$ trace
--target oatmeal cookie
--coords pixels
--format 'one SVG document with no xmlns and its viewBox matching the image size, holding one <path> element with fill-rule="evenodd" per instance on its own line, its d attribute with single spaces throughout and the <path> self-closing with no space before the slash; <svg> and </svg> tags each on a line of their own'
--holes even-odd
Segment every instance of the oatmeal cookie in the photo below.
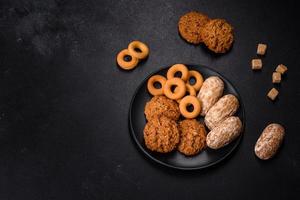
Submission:
<svg viewBox="0 0 300 200">
<path fill-rule="evenodd" d="M 209 22 L 210 19 L 205 15 L 199 12 L 192 11 L 192 12 L 187 13 L 184 15 L 180 17 L 178 24 L 178 29 L 181 36 L 188 42 L 194 44 L 198 44 L 202 42 L 203 41 L 200 34 L 201 30 L 207 22 Z"/>
<path fill-rule="evenodd" d="M 163 115 L 169 118 L 174 120 L 178 120 L 180 116 L 180 113 L 178 104 L 176 101 L 166 98 L 168 97 L 162 96 L 154 96 L 150 101 L 146 103 L 145 109 L 144 112 L 147 120 L 150 121 L 153 117 L 157 117 L 158 116 Z"/>
<path fill-rule="evenodd" d="M 201 37 L 206 46 L 211 50 L 216 53 L 224 53 L 229 50 L 232 45 L 234 37 L 233 34 L 233 28 L 226 20 L 222 19 L 214 19 L 207 22 L 202 30 L 201 28 Z"/>
<path fill-rule="evenodd" d="M 181 121 L 179 124 L 180 138 L 180 142 L 178 146 L 178 150 L 182 153 L 188 156 L 190 156 L 194 155 L 198 153 L 206 147 L 206 131 L 204 125 L 199 122 L 195 119 L 188 119 Z"/>
<path fill-rule="evenodd" d="M 164 116 L 154 117 L 151 121 L 148 121 L 144 129 L 144 138 L 146 146 L 146 147 L 152 151 L 160 152 L 161 153 L 166 153 L 170 152 L 176 148 L 180 137 L 178 128 L 177 123 L 173 120 Z"/>
</svg>

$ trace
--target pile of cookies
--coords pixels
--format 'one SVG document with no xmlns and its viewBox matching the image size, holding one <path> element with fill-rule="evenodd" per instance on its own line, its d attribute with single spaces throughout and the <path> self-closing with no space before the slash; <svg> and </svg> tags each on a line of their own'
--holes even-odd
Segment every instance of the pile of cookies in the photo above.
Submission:
<svg viewBox="0 0 300 200">
<path fill-rule="evenodd" d="M 234 116 L 239 107 L 239 101 L 234 95 L 230 94 L 223 95 L 224 85 L 223 81 L 218 76 L 212 76 L 204 80 L 201 74 L 195 70 L 189 70 L 184 64 L 177 64 L 168 69 L 167 78 L 161 75 L 155 75 L 149 78 L 147 85 L 149 93 L 153 95 L 152 99 L 146 103 L 144 111 L 147 121 L 144 131 L 144 138 L 146 146 L 150 150 L 162 153 L 167 153 L 176 149 L 185 155 L 190 156 L 197 154 L 207 146 L 213 149 L 218 149 L 225 146 L 239 136 L 242 130 L 242 123 L 238 117 Z M 204 124 L 198 121 L 199 117 L 204 117 Z M 190 82 L 191 78 L 195 79 L 194 85 Z M 155 87 L 155 84 L 160 84 L 159 88 Z M 207 128 L 211 131 L 207 134 Z M 189 109 L 190 105 L 194 108 Z"/>
<path fill-rule="evenodd" d="M 224 53 L 228 51 L 231 47 L 233 43 L 234 39 L 233 27 L 224 19 L 211 19 L 206 15 L 196 11 L 192 11 L 180 17 L 178 24 L 178 29 L 181 36 L 184 39 L 188 42 L 194 44 L 198 44 L 203 43 L 212 51 L 216 53 Z"/>
</svg>

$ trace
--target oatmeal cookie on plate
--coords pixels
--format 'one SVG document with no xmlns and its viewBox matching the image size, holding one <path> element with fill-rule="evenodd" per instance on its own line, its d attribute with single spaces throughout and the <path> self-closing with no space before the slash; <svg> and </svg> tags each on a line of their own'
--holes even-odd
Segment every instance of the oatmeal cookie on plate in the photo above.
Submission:
<svg viewBox="0 0 300 200">
<path fill-rule="evenodd" d="M 178 146 L 178 150 L 182 153 L 188 156 L 190 156 L 194 155 L 198 153 L 206 147 L 206 131 L 204 125 L 196 120 L 197 119 L 185 119 L 179 123 L 180 138 L 180 142 Z"/>
<path fill-rule="evenodd" d="M 169 118 L 174 120 L 178 120 L 180 116 L 180 114 L 179 107 L 177 102 L 168 98 L 164 96 L 155 96 L 151 98 L 151 100 L 147 102 L 145 108 L 144 113 L 146 117 L 146 118 L 149 122 L 153 117 L 157 117 L 158 116 L 163 115 Z"/>
<path fill-rule="evenodd" d="M 146 147 L 152 151 L 154 151 L 162 153 L 166 153 L 170 152 L 176 148 L 180 138 L 177 123 L 173 120 L 164 116 L 159 116 L 161 117 L 157 117 L 153 118 L 151 121 L 148 121 L 144 129 L 144 138 Z"/>
</svg>

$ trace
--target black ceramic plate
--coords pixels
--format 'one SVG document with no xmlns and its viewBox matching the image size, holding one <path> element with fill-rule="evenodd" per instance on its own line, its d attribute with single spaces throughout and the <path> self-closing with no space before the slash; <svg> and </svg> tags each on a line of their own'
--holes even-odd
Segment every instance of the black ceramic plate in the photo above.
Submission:
<svg viewBox="0 0 300 200">
<path fill-rule="evenodd" d="M 218 150 L 214 150 L 207 148 L 203 151 L 196 155 L 191 157 L 187 157 L 182 154 L 176 150 L 170 153 L 164 154 L 153 152 L 147 149 L 144 142 L 143 135 L 143 131 L 146 121 L 144 114 L 144 109 L 146 102 L 150 100 L 152 96 L 148 93 L 147 88 L 147 81 L 152 75 L 157 74 L 166 75 L 167 69 L 170 67 L 167 67 L 151 74 L 144 80 L 136 90 L 131 102 L 129 113 L 129 126 L 131 134 L 139 149 L 148 157 L 154 161 L 168 167 L 185 170 L 202 169 L 216 164 L 221 161 L 232 153 L 235 148 L 237 147 L 241 140 L 243 133 L 234 141 L 228 145 Z M 225 87 L 223 94 L 233 94 L 239 99 L 240 105 L 236 115 L 240 117 L 244 128 L 244 109 L 243 105 L 242 100 L 239 94 L 232 84 L 223 76 L 210 68 L 198 65 L 187 65 L 189 69 L 193 69 L 198 71 L 202 74 L 204 78 L 211 76 L 217 76 L 221 78 L 224 82 Z M 203 117 L 199 117 L 198 120 L 203 122 Z"/>
</svg>

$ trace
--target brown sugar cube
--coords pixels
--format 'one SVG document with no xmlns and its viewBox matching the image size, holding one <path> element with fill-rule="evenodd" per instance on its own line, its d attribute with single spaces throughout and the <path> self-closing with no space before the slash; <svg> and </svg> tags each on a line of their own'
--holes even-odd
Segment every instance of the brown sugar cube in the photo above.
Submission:
<svg viewBox="0 0 300 200">
<path fill-rule="evenodd" d="M 265 44 L 263 44 L 259 43 L 257 49 L 257 54 L 260 55 L 265 55 L 267 49 L 267 45 Z"/>
<path fill-rule="evenodd" d="M 276 100 L 275 99 L 279 93 L 277 89 L 273 88 L 268 92 L 267 96 L 272 100 Z"/>
<path fill-rule="evenodd" d="M 284 74 L 288 69 L 285 65 L 281 64 L 279 64 L 276 69 L 275 71 L 281 73 L 279 74 Z"/>
<path fill-rule="evenodd" d="M 281 81 L 281 73 L 277 72 L 273 72 L 272 77 L 272 82 L 275 83 L 280 83 Z"/>
<path fill-rule="evenodd" d="M 252 70 L 258 70 L 262 68 L 262 60 L 260 59 L 252 59 Z"/>
</svg>

